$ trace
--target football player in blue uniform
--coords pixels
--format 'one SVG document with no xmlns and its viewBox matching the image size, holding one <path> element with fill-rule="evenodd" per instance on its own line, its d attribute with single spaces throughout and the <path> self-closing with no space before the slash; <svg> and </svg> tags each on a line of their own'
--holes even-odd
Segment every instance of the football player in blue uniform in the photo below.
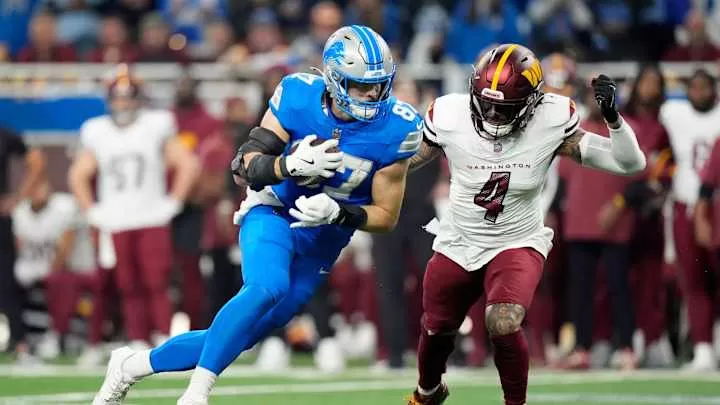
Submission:
<svg viewBox="0 0 720 405">
<path fill-rule="evenodd" d="M 412 107 L 395 99 L 390 93 L 396 68 L 389 47 L 379 35 L 367 27 L 355 25 L 341 28 L 328 39 L 323 54 L 323 69 L 318 75 L 299 73 L 285 77 L 277 87 L 259 127 L 252 129 L 248 142 L 240 147 L 231 166 L 237 181 L 243 180 L 249 184 L 248 196 L 234 220 L 240 227 L 244 287 L 218 313 L 209 329 L 180 334 L 154 350 L 137 352 L 127 348 L 115 350 L 110 359 L 105 380 L 93 404 L 120 404 L 131 385 L 141 378 L 155 373 L 194 369 L 189 386 L 177 403 L 184 405 L 206 404 L 217 377 L 239 354 L 250 348 L 272 330 L 285 325 L 311 297 L 356 229 L 372 232 L 389 232 L 396 225 L 402 202 L 409 158 L 416 152 L 422 139 L 423 120 Z"/>
</svg>

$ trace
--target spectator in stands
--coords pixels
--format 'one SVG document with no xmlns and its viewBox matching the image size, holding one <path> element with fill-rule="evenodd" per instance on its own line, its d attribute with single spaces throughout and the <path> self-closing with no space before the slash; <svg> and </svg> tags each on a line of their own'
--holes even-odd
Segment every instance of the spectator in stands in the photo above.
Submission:
<svg viewBox="0 0 720 405">
<path fill-rule="evenodd" d="M 567 51 L 571 49 L 582 50 L 591 47 L 591 32 L 593 20 L 593 15 L 585 0 L 531 0 L 528 6 L 528 16 L 532 22 L 532 44 L 534 51 L 543 54 L 550 52 L 556 52 Z"/>
<path fill-rule="evenodd" d="M 710 42 L 706 30 L 704 16 L 700 11 L 695 10 L 687 14 L 685 25 L 685 29 L 688 36 L 686 44 L 677 44 L 666 52 L 663 56 L 663 60 L 672 61 L 714 61 L 720 59 L 720 49 Z"/>
<path fill-rule="evenodd" d="M 96 46 L 96 33 L 100 24 L 100 20 L 98 16 L 90 7 L 98 0 L 55 0 L 51 2 L 57 14 L 57 29 L 58 39 L 62 42 L 70 44 L 77 50 L 80 55 L 83 55 Z"/>
<path fill-rule="evenodd" d="M 151 13 L 155 8 L 154 0 L 100 0 L 104 2 L 97 9 L 104 15 L 115 15 L 122 19 L 131 30 L 130 37 L 137 40 L 139 36 L 137 30 L 146 14 Z"/>
<path fill-rule="evenodd" d="M 169 28 L 162 16 L 156 13 L 151 13 L 144 16 L 141 25 L 141 35 L 139 52 L 136 62 L 175 62 L 183 64 L 187 64 L 189 60 L 185 50 L 187 44 L 184 40 L 182 36 L 173 36 L 171 41 Z"/>
<path fill-rule="evenodd" d="M 228 22 L 222 19 L 217 19 L 205 25 L 204 42 L 197 50 L 194 54 L 196 60 L 201 61 L 218 61 L 219 58 L 222 61 L 221 57 L 229 51 L 235 42 L 234 35 L 231 27 Z"/>
<path fill-rule="evenodd" d="M 347 7 L 345 25 L 362 24 L 370 27 L 382 35 L 395 53 L 404 49 L 407 44 L 409 38 L 403 38 L 404 27 L 409 31 L 412 27 L 405 27 L 407 20 L 404 10 L 391 2 L 379 0 L 352 0 Z"/>
<path fill-rule="evenodd" d="M 56 21 L 54 16 L 44 12 L 37 15 L 31 20 L 29 33 L 30 41 L 28 46 L 21 50 L 17 58 L 17 62 L 73 62 L 77 60 L 76 51 L 70 46 L 62 43 L 57 40 L 56 29 Z"/>
<path fill-rule="evenodd" d="M 207 317 L 204 282 L 199 265 L 202 251 L 201 238 L 206 205 L 219 198 L 217 190 L 199 188 L 200 195 L 196 194 L 185 205 L 182 212 L 174 218 L 172 224 L 175 265 L 180 268 L 183 280 L 182 299 L 182 310 L 189 316 L 192 330 L 206 327 Z M 222 122 L 208 113 L 197 94 L 198 82 L 185 72 L 175 83 L 176 91 L 174 113 L 176 119 L 180 141 L 197 156 L 202 148 L 206 155 L 214 153 L 212 149 L 203 145 L 215 137 L 224 136 Z M 211 163 L 206 162 L 212 172 L 204 174 L 212 181 L 216 181 L 216 167 Z M 203 192 L 209 196 L 202 196 Z M 211 185 L 203 185 L 212 188 Z"/>
<path fill-rule="evenodd" d="M 250 18 L 250 24 L 245 43 L 249 55 L 253 64 L 261 68 L 266 67 L 285 62 L 287 47 L 278 23 L 276 14 L 270 8 L 262 8 L 254 11 Z"/>
<path fill-rule="evenodd" d="M 172 27 L 173 32 L 183 35 L 191 44 L 200 43 L 204 40 L 205 27 L 209 22 L 219 18 L 225 18 L 227 15 L 225 7 L 227 2 L 223 0 L 205 0 L 201 1 L 189 0 L 157 0 L 158 8 L 165 19 L 169 22 Z"/>
<path fill-rule="evenodd" d="M 116 16 L 106 16 L 100 24 L 98 35 L 99 39 L 99 46 L 90 53 L 88 60 L 95 63 L 133 63 L 137 58 L 137 48 L 128 41 L 127 29 L 122 19 Z"/>
<path fill-rule="evenodd" d="M 19 362 L 31 359 L 29 355 L 29 348 L 24 341 L 24 328 L 21 313 L 21 291 L 13 272 L 16 253 L 16 248 L 12 228 L 12 221 L 10 215 L 18 202 L 27 198 L 33 191 L 40 181 L 45 169 L 45 158 L 43 153 L 36 149 L 30 149 L 21 137 L 6 129 L 0 127 L 0 310 L 8 319 L 10 327 L 10 342 L 9 349 L 15 351 Z M 13 195 L 9 187 L 10 161 L 16 157 L 24 157 L 27 170 L 17 195 Z"/>
<path fill-rule="evenodd" d="M 14 7 L 8 7 L 5 2 L 0 10 L 0 46 L 5 46 L 11 58 L 16 56 L 19 51 L 24 48 L 28 41 L 28 26 L 35 10 L 36 6 L 46 0 L 28 0 L 21 2 L 13 3 Z"/>
<path fill-rule="evenodd" d="M 321 57 L 325 43 L 331 34 L 342 26 L 343 20 L 343 13 L 339 6 L 333 1 L 322 1 L 313 6 L 310 12 L 310 28 L 308 33 L 295 39 L 291 45 L 291 53 L 293 58 L 298 58 L 301 64 L 312 66 L 321 66 L 322 62 Z"/>
<path fill-rule="evenodd" d="M 407 53 L 406 62 L 412 64 L 423 64 L 436 63 L 440 62 L 443 56 L 443 49 L 445 34 L 448 28 L 449 22 L 449 18 L 445 9 L 440 5 L 434 2 L 431 2 L 423 6 L 416 16 L 413 23 L 415 34 L 411 42 Z"/>
<path fill-rule="evenodd" d="M 457 4 L 451 18 L 450 30 L 445 41 L 445 49 L 448 57 L 461 64 L 473 64 L 482 50 L 494 43 L 525 43 L 525 35 L 521 30 L 521 15 L 512 2 L 497 0 L 463 0 Z"/>
</svg>

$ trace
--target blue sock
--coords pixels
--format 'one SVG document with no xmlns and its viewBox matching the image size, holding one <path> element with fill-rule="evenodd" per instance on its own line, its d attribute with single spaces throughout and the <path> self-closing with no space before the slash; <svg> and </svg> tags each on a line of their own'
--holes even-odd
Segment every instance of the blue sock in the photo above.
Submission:
<svg viewBox="0 0 720 405">
<path fill-rule="evenodd" d="M 192 369 L 196 366 L 206 340 L 207 330 L 197 330 L 178 335 L 170 339 L 160 346 L 152 350 L 150 354 L 150 361 L 152 369 L 155 373 L 175 371 L 183 371 Z"/>
</svg>

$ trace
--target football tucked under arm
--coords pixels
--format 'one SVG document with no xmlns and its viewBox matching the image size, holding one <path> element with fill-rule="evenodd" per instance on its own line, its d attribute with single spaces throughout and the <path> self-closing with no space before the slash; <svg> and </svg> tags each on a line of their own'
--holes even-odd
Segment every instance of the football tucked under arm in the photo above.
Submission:
<svg viewBox="0 0 720 405">
<path fill-rule="evenodd" d="M 585 131 L 579 128 L 563 141 L 558 150 L 558 154 L 569 157 L 584 166 L 609 172 L 614 174 L 625 175 L 632 175 L 642 171 L 646 165 L 646 157 L 640 148 L 633 130 L 621 117 L 617 122 L 609 125 L 610 137 L 606 137 L 590 132 Z"/>
</svg>

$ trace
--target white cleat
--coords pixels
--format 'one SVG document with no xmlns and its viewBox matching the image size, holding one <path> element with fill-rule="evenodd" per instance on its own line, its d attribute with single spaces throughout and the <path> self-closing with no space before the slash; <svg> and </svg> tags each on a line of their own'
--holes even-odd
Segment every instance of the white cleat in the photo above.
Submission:
<svg viewBox="0 0 720 405">
<path fill-rule="evenodd" d="M 78 357 L 77 362 L 78 367 L 91 367 L 100 366 L 105 360 L 106 355 L 102 348 L 97 346 L 88 346 L 83 350 L 82 354 Z"/>
<path fill-rule="evenodd" d="M 708 372 L 717 370 L 717 359 L 715 356 L 712 345 L 708 343 L 700 343 L 695 345 L 694 350 L 694 359 L 683 367 L 683 371 L 692 372 Z"/>
<path fill-rule="evenodd" d="M 337 373 L 342 372 L 345 368 L 345 358 L 342 347 L 336 339 L 332 338 L 325 338 L 320 341 L 314 354 L 314 359 L 316 367 L 322 372 L 327 373 Z"/>
<path fill-rule="evenodd" d="M 278 337 L 269 337 L 261 344 L 258 356 L 255 365 L 260 371 L 272 373 L 281 372 L 288 369 L 290 366 L 291 355 L 289 349 L 283 340 Z"/>
<path fill-rule="evenodd" d="M 47 360 L 56 359 L 60 354 L 60 336 L 56 333 L 52 331 L 48 331 L 42 338 L 37 347 L 37 353 L 42 359 Z"/>
<path fill-rule="evenodd" d="M 123 347 L 112 351 L 105 378 L 99 391 L 93 400 L 92 405 L 118 405 L 122 404 L 128 391 L 137 380 L 123 371 L 123 365 L 127 359 L 131 357 L 135 352 L 128 347 Z"/>
</svg>

